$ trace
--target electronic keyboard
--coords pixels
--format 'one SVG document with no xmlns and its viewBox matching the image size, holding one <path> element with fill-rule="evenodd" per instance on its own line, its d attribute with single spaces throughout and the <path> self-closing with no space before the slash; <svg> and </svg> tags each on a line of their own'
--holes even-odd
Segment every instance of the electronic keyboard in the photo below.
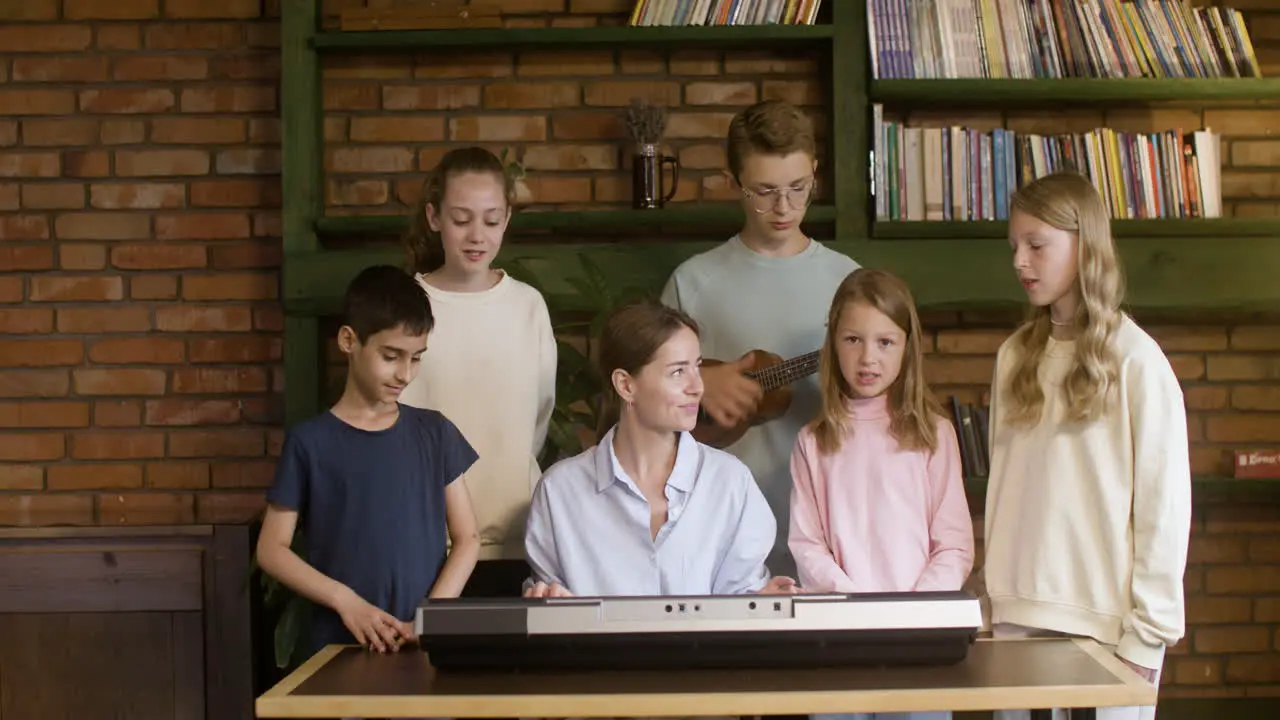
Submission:
<svg viewBox="0 0 1280 720">
<path fill-rule="evenodd" d="M 655 669 L 951 664 L 962 661 L 983 621 L 977 598 L 966 592 L 915 592 L 909 593 L 614 597 L 425 599 L 415 614 L 415 631 L 433 666 L 440 670 Z"/>
</svg>

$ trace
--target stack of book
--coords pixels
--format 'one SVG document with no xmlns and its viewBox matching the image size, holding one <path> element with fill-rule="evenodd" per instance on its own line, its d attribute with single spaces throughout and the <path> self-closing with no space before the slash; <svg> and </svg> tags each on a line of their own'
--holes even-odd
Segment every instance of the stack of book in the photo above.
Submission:
<svg viewBox="0 0 1280 720">
<path fill-rule="evenodd" d="M 822 0 L 637 0 L 629 20 L 629 25 L 638 26 L 744 25 L 787 24 L 814 24 Z"/>
<path fill-rule="evenodd" d="M 1007 220 L 1009 194 L 1034 179 L 1060 170 L 1076 170 L 1089 178 L 1107 203 L 1112 219 L 1213 218 L 1222 216 L 1220 137 L 1208 128 L 1185 133 L 1180 129 L 1156 133 L 1126 133 L 1103 127 L 1086 133 L 1047 136 L 1017 133 L 1003 129 L 980 131 L 961 127 L 920 128 L 883 120 L 883 106 L 873 105 L 873 150 L 871 180 L 878 221 L 934 221 Z"/>
<path fill-rule="evenodd" d="M 1185 0 L 867 0 L 867 12 L 874 78 L 881 79 L 942 78 L 1055 78 L 1074 77 L 1119 78 L 1131 77 L 1176 78 L 1260 77 L 1259 64 L 1240 11 L 1224 7 L 1193 7 Z"/>
<path fill-rule="evenodd" d="M 970 403 L 962 403 L 955 396 L 951 396 L 949 401 L 960 447 L 963 473 L 966 478 L 985 478 L 989 476 L 990 463 L 989 452 L 989 407 Z"/>
</svg>

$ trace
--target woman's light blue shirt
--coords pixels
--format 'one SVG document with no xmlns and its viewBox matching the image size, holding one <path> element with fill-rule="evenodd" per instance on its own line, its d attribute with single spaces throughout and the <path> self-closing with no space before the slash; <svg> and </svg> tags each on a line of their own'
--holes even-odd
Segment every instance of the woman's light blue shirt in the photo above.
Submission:
<svg viewBox="0 0 1280 720">
<path fill-rule="evenodd" d="M 576 596 L 635 596 L 736 594 L 756 592 L 765 586 L 770 577 L 764 563 L 775 542 L 777 521 L 747 467 L 734 456 L 697 442 L 688 432 L 680 433 L 675 464 L 667 483 L 668 518 L 654 539 L 650 531 L 650 504 L 618 462 L 613 447 L 615 425 L 598 445 L 552 466 L 541 478 L 533 495 L 526 533 L 526 552 L 535 580 L 559 583 Z"/>
</svg>

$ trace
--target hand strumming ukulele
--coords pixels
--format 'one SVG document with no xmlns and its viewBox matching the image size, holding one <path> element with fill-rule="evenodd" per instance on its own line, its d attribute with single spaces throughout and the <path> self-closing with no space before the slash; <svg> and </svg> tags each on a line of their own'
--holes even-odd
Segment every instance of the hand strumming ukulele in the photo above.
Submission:
<svg viewBox="0 0 1280 720">
<path fill-rule="evenodd" d="M 708 417 L 701 417 L 692 434 L 698 441 L 716 448 L 724 448 L 739 440 L 751 427 L 780 417 L 789 409 L 792 399 L 791 384 L 816 372 L 819 367 L 819 351 L 813 351 L 784 361 L 780 356 L 757 348 L 749 353 L 749 369 L 743 374 L 761 384 L 763 396 L 754 413 L 730 427 L 721 426 Z M 721 360 L 705 359 L 701 363 L 705 367 L 723 364 Z"/>
</svg>

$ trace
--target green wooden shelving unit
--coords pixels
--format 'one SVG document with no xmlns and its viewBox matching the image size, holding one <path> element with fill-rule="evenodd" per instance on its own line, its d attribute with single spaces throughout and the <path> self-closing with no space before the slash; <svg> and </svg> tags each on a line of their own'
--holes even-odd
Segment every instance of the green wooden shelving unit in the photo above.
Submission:
<svg viewBox="0 0 1280 720">
<path fill-rule="evenodd" d="M 320 62 L 321 54 L 490 50 L 670 48 L 816 48 L 829 63 L 832 132 L 825 162 L 830 163 L 831 204 L 814 206 L 807 217 L 808 228 L 864 265 L 890 267 L 910 282 L 921 306 L 928 309 L 1005 307 L 1020 304 L 1024 297 L 1011 272 L 1003 222 L 941 223 L 875 222 L 868 192 L 870 104 L 879 101 L 894 109 L 1032 105 L 1051 112 L 1065 106 L 1164 103 L 1249 106 L 1280 99 L 1280 79 L 870 80 L 865 10 L 857 3 L 829 2 L 829 22 L 814 26 L 529 28 L 362 32 L 320 31 L 320 0 L 282 0 L 283 195 L 286 416 L 290 424 L 320 410 L 321 367 L 317 354 L 320 317 L 335 312 L 343 288 L 353 275 L 374 262 L 402 263 L 401 251 L 386 244 L 347 249 L 321 249 L 320 237 L 388 238 L 404 228 L 402 216 L 326 217 L 323 202 L 323 148 Z M 1280 303 L 1280 221 L 1223 218 L 1212 220 L 1116 220 L 1119 250 L 1127 269 L 1130 307 L 1156 310 L 1205 309 L 1278 310 Z M 500 261 L 519 259 L 542 271 L 557 307 L 574 307 L 568 278 L 582 267 L 577 257 L 588 254 L 611 279 L 650 282 L 656 288 L 679 262 L 719 241 L 608 241 L 613 238 L 691 230 L 728 236 L 741 222 L 740 208 L 712 204 L 644 211 L 605 209 L 518 213 Z M 1198 479 L 1197 493 L 1211 485 Z"/>
</svg>

